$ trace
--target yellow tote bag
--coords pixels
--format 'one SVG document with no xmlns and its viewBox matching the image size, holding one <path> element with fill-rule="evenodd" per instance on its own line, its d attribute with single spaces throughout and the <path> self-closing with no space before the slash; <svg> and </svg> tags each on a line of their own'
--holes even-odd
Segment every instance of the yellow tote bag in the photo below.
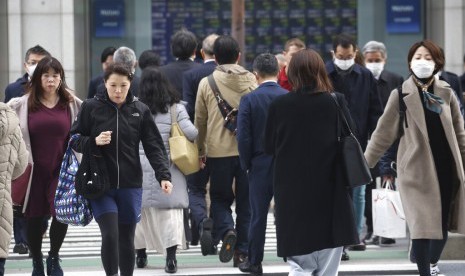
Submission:
<svg viewBox="0 0 465 276">
<path fill-rule="evenodd" d="M 176 104 L 171 106 L 171 134 L 169 139 L 170 155 L 172 161 L 180 170 L 184 175 L 188 175 L 196 172 L 200 169 L 199 165 L 199 161 L 198 148 L 196 144 L 188 140 L 177 123 Z"/>
</svg>

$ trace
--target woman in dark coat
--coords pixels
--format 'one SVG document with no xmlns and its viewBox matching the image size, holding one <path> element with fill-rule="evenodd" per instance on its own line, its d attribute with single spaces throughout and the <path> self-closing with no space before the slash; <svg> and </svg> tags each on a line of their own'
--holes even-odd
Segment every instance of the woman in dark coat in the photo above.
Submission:
<svg viewBox="0 0 465 276">
<path fill-rule="evenodd" d="M 277 98 L 270 106 L 265 132 L 265 151 L 275 157 L 274 170 L 274 194 L 276 205 L 277 250 L 278 256 L 286 258 L 291 267 L 289 276 L 301 272 L 317 275 L 337 275 L 343 245 L 358 244 L 359 240 L 355 224 L 352 204 L 348 190 L 340 176 L 337 134 L 338 109 L 330 93 L 333 89 L 326 73 L 324 64 L 319 54 L 312 50 L 307 49 L 300 51 L 294 55 L 289 65 L 288 76 L 293 88 L 292 92 Z M 342 94 L 336 93 L 339 104 L 343 107 L 345 115 L 351 122 L 346 102 Z"/>
</svg>

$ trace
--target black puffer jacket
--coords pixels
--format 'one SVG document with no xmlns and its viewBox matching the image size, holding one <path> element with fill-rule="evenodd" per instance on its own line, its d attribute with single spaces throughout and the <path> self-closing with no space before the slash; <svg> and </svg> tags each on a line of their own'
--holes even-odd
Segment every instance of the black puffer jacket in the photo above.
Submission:
<svg viewBox="0 0 465 276">
<path fill-rule="evenodd" d="M 102 131 L 112 131 L 111 140 L 110 144 L 101 147 L 101 151 L 106 161 L 109 175 L 111 188 L 138 188 L 142 187 L 142 171 L 139 156 L 139 144 L 141 141 L 146 155 L 155 172 L 157 180 L 161 183 L 161 180 L 171 180 L 171 175 L 169 170 L 167 154 L 160 134 L 154 122 L 149 108 L 130 93 L 127 96 L 127 101 L 118 109 L 108 98 L 106 90 L 105 93 L 100 93 L 92 99 L 88 99 L 82 104 L 81 109 L 71 129 L 71 135 L 75 133 L 82 134 L 73 147 L 77 152 L 83 152 L 83 148 L 88 146 L 95 145 L 95 137 L 99 135 Z"/>
</svg>

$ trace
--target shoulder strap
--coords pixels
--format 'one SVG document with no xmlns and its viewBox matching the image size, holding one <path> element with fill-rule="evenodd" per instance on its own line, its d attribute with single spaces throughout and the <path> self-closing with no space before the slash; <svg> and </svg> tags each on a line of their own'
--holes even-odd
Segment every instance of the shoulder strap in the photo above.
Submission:
<svg viewBox="0 0 465 276">
<path fill-rule="evenodd" d="M 337 98 L 336 94 L 331 92 L 330 95 L 331 93 L 332 98 L 336 105 L 338 109 L 338 112 L 343 119 L 344 122 L 346 126 L 348 131 L 349 131 L 349 134 L 353 135 L 353 133 L 347 120 L 346 116 L 345 116 L 343 111 L 337 99 Z M 338 138 L 340 138 L 340 127 L 338 127 Z M 339 125 L 339 120 L 338 123 Z"/>
<path fill-rule="evenodd" d="M 404 95 L 402 92 L 402 85 L 400 85 L 397 89 L 398 93 L 399 103 L 399 119 L 398 136 L 399 138 L 403 136 L 404 134 L 404 129 L 403 124 L 405 121 L 405 127 L 408 128 L 408 126 L 406 114 L 406 110 L 407 108 L 405 103 L 403 99 Z"/>
<path fill-rule="evenodd" d="M 176 103 L 175 103 L 170 107 L 171 123 L 172 124 L 177 122 L 176 106 Z"/>
<path fill-rule="evenodd" d="M 210 86 L 218 103 L 218 106 L 223 117 L 226 118 L 234 108 L 226 101 L 223 99 L 221 94 L 215 81 L 212 72 L 207 78 Z"/>
</svg>

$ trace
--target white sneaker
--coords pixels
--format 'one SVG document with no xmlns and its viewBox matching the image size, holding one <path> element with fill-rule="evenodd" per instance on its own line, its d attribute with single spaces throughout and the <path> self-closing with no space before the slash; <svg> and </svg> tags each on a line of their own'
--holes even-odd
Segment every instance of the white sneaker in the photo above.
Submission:
<svg viewBox="0 0 465 276">
<path fill-rule="evenodd" d="M 435 264 L 430 264 L 430 270 L 431 276 L 438 276 L 440 272 L 439 267 L 438 269 L 438 265 L 437 263 Z"/>
</svg>

